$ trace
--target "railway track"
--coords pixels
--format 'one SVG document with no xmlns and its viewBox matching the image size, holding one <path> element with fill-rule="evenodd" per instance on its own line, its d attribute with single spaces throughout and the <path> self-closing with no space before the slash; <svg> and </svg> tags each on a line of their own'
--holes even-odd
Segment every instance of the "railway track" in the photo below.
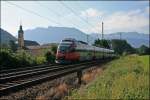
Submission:
<svg viewBox="0 0 150 100">
<path fill-rule="evenodd" d="M 37 68 L 45 67 L 54 66 L 61 66 L 58 64 L 43 64 L 45 65 L 40 65 L 27 67 L 20 68 L 10 69 L 2 69 L 1 67 L 0 74 L 0 75 L 9 73 L 14 72 L 22 71 L 32 69 L 30 70 Z M 79 63 L 81 63 L 80 61 Z M 77 62 L 76 64 L 78 64 Z"/>
<path fill-rule="evenodd" d="M 49 66 L 55 66 L 59 64 L 51 64 L 49 65 L 40 65 L 27 67 L 20 68 L 10 69 L 2 69 L 0 70 L 0 74 L 4 74 L 2 73 L 6 74 L 7 73 L 21 71 L 31 69 L 39 68 Z"/>
<path fill-rule="evenodd" d="M 37 71 L 49 69 L 62 67 L 61 66 L 63 65 L 52 66 L 44 65 L 46 66 L 41 66 L 37 68 L 38 67 L 34 68 L 35 67 L 28 69 L 23 70 L 17 71 L 19 70 L 7 73 L 2 73 L 1 72 L 0 77 L 3 78 L 16 75 L 21 74 L 23 74 Z"/>
<path fill-rule="evenodd" d="M 30 86 L 41 83 L 45 81 L 50 80 L 66 75 L 70 73 L 76 72 L 78 71 L 92 66 L 95 65 L 99 64 L 99 61 L 93 61 L 91 62 L 86 62 L 78 64 L 68 65 L 51 66 L 47 66 L 44 68 L 42 67 L 41 69 L 40 67 L 36 69 L 27 69 L 23 71 L 22 70 L 20 71 L 7 73 L 5 74 L 6 73 L 1 74 L 2 77 L 0 79 L 0 96 L 7 95 L 10 93 L 17 91 L 21 89 L 23 89 Z"/>
</svg>

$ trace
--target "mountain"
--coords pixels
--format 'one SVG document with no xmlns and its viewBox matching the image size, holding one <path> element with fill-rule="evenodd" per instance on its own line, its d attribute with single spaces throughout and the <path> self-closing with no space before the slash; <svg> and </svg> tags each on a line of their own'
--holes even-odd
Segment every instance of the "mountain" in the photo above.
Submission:
<svg viewBox="0 0 150 100">
<path fill-rule="evenodd" d="M 144 44 L 144 45 L 149 46 L 149 34 L 140 33 L 136 32 L 115 32 L 117 33 L 105 34 L 104 33 L 104 38 L 107 39 L 120 39 L 120 33 L 121 35 L 121 39 L 123 39 L 127 40 L 127 42 L 131 44 L 133 47 L 139 47 Z M 89 35 L 95 38 L 97 38 L 99 36 L 100 39 L 101 37 L 101 35 L 96 33 L 91 33 L 93 34 Z"/>
<path fill-rule="evenodd" d="M 0 44 L 9 44 L 9 42 L 10 40 L 15 41 L 17 40 L 15 37 L 8 32 L 0 28 Z"/>
<path fill-rule="evenodd" d="M 59 43 L 62 39 L 67 38 L 74 38 L 78 40 L 87 41 L 87 35 L 83 32 L 82 32 L 79 30 L 75 28 L 61 27 L 56 27 L 40 28 L 41 27 L 33 29 L 32 30 L 28 30 L 24 31 L 25 40 L 26 39 L 36 41 L 40 43 L 40 44 L 51 43 Z"/>
<path fill-rule="evenodd" d="M 81 41 L 87 42 L 87 34 L 86 34 L 83 32 L 75 28 L 61 27 L 56 27 L 40 28 L 41 27 L 30 30 L 26 30 L 24 35 L 25 35 L 25 39 L 32 40 L 39 42 L 40 44 L 49 43 L 59 43 L 62 39 L 67 38 L 74 38 L 78 40 L 83 40 Z M 117 32 L 117 33 L 106 34 L 105 33 L 104 38 L 109 39 L 119 39 L 120 37 L 120 33 L 122 34 L 122 39 L 126 39 L 128 43 L 129 42 L 133 47 L 139 47 L 143 44 L 147 46 L 149 46 L 149 34 L 145 34 L 136 32 Z M 89 39 L 91 45 L 92 43 L 93 45 L 94 39 L 97 39 L 98 35 L 97 33 L 93 33 L 89 35 Z"/>
<path fill-rule="evenodd" d="M 24 40 L 24 45 L 27 46 L 40 46 L 38 45 L 40 44 L 35 41 L 28 40 Z"/>
<path fill-rule="evenodd" d="M 3 29 L 0 28 L 0 44 L 9 44 L 10 40 L 15 41 L 17 41 L 17 38 L 16 38 L 8 32 Z M 25 46 L 35 46 L 39 45 L 36 41 L 26 40 L 24 40 Z"/>
<path fill-rule="evenodd" d="M 41 28 L 41 27 L 35 28 L 35 29 L 26 30 L 24 31 L 24 38 L 25 40 L 32 40 L 32 41 L 30 41 L 30 42 L 34 42 L 34 43 L 31 43 L 31 44 L 35 44 L 38 45 L 39 42 L 40 44 L 47 44 L 47 43 L 59 43 L 61 40 L 65 38 L 74 38 L 78 40 L 81 40 L 85 42 L 87 42 L 87 34 L 75 28 L 69 28 L 69 27 L 51 27 L 49 26 L 48 28 Z M 122 34 L 121 36 L 121 38 L 127 40 L 128 43 L 130 43 L 133 47 L 140 47 L 141 45 L 143 45 L 143 44 L 147 46 L 149 46 L 149 34 L 138 33 L 138 32 L 116 32 L 116 33 L 111 33 L 111 34 L 104 34 L 104 37 L 105 39 L 119 39 L 120 38 L 120 33 Z M 1 29 L 0 37 L 1 36 L 1 43 L 8 43 L 9 42 L 9 40 L 15 40 L 16 41 L 17 39 L 9 33 L 3 30 L 3 29 Z M 92 33 L 89 35 L 89 38 L 88 37 L 90 44 L 93 44 L 94 41 L 94 39 L 97 39 L 97 37 L 100 37 L 101 38 L 100 36 L 102 35 L 96 33 Z M 37 41 L 38 43 L 35 43 L 34 41 Z M 29 42 L 27 44 L 30 44 Z"/>
</svg>

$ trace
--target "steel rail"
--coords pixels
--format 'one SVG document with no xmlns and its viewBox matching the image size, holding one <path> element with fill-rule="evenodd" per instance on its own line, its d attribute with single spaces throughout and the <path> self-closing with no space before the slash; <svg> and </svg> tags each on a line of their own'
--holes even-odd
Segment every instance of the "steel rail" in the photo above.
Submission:
<svg viewBox="0 0 150 100">
<path fill-rule="evenodd" d="M 44 75 L 40 77 L 36 78 L 36 77 L 32 80 L 24 81 L 20 83 L 14 84 L 16 83 L 11 83 L 14 85 L 9 86 L 9 85 L 4 88 L 0 89 L 0 93 L 1 95 L 5 95 L 14 91 L 16 91 L 24 88 L 30 86 L 43 82 L 47 80 L 51 80 L 56 78 L 61 77 L 68 74 L 75 72 L 78 72 L 76 71 L 80 70 L 90 67 L 90 66 L 100 64 L 97 62 L 91 62 L 84 64 L 79 66 L 79 64 L 77 67 L 73 67 L 72 65 L 72 67 L 68 67 L 67 69 L 65 68 L 61 70 L 59 70 L 59 71 L 52 74 L 50 73 L 46 75 Z"/>
<path fill-rule="evenodd" d="M 74 66 L 86 64 L 90 63 L 92 62 L 86 62 L 88 63 L 84 63 L 78 64 L 70 65 L 62 67 L 51 68 L 42 70 L 34 71 L 26 73 L 22 73 L 17 75 L 14 75 L 6 77 L 1 77 L 0 80 L 1 83 L 5 83 L 9 81 L 17 80 L 17 79 L 29 77 L 34 75 L 43 74 L 55 71 L 60 70 L 66 68 L 74 67 Z"/>
<path fill-rule="evenodd" d="M 15 75 L 19 74 L 32 72 L 35 71 L 47 69 L 52 68 L 61 67 L 61 65 L 57 65 L 59 66 L 43 66 L 36 69 L 34 68 L 20 71 L 13 72 L 0 74 L 0 77 L 3 77 Z"/>
<path fill-rule="evenodd" d="M 31 69 L 44 67 L 49 66 L 56 66 L 61 64 L 58 64 L 54 63 L 56 64 L 51 64 L 39 65 L 26 67 L 21 68 L 9 69 L 2 69 L 2 68 L 1 66 L 0 74 L 4 74 L 13 72 L 16 71 L 14 72 L 19 71 Z M 83 61 L 81 62 L 75 63 L 73 64 L 78 64 L 83 63 L 88 61 Z M 69 65 L 68 63 L 67 65 Z"/>
<path fill-rule="evenodd" d="M 2 69 L 1 67 L 0 74 L 5 73 L 9 73 L 15 71 L 27 70 L 28 69 L 36 68 L 48 66 L 54 66 L 58 64 L 45 65 L 47 64 L 43 65 L 40 65 L 27 67 L 20 68 L 10 69 Z"/>
<path fill-rule="evenodd" d="M 18 70 L 14 69 L 10 71 L 14 71 L 13 72 L 5 73 L 0 73 L 0 77 L 4 77 L 12 75 L 16 75 L 21 73 L 25 73 L 29 72 L 36 71 L 43 69 L 50 68 L 58 67 L 62 67 L 64 65 L 54 64 L 52 65 L 48 65 L 38 66 L 34 67 L 33 65 L 33 67 L 25 68 L 19 68 L 22 70 Z M 74 63 L 74 65 L 76 64 L 80 64 L 85 62 L 81 62 L 79 63 Z M 56 65 L 57 65 L 57 66 L 56 67 Z M 35 69 L 36 68 L 38 69 Z"/>
</svg>

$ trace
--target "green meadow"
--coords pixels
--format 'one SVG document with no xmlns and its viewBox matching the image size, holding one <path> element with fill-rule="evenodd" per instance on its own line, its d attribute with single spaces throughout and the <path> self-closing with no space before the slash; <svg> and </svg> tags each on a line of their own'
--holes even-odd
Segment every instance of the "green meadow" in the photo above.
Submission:
<svg viewBox="0 0 150 100">
<path fill-rule="evenodd" d="M 119 59 L 114 60 L 107 64 L 103 66 L 106 67 L 102 74 L 95 79 L 95 80 L 83 87 L 77 90 L 72 90 L 71 95 L 70 93 L 69 99 L 111 99 L 149 99 L 149 57 L 148 55 L 144 56 L 133 55 L 129 55 L 129 56 L 120 57 Z"/>
</svg>

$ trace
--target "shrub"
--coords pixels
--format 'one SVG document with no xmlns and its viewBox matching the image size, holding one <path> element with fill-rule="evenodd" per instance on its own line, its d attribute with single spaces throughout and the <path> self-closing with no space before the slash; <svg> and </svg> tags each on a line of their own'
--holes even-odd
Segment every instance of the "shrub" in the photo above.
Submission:
<svg viewBox="0 0 150 100">
<path fill-rule="evenodd" d="M 1 49 L 0 54 L 0 64 L 2 68 L 5 67 L 10 67 L 15 66 L 16 61 L 17 63 L 17 59 L 15 59 L 15 57 L 11 50 L 9 49 Z"/>
<path fill-rule="evenodd" d="M 25 67 L 29 66 L 36 65 L 36 62 L 35 57 L 33 57 L 27 53 L 23 50 L 19 51 L 15 53 L 14 53 L 9 49 L 1 49 L 0 54 L 0 64 L 2 68 L 13 68 L 25 66 Z"/>
<path fill-rule="evenodd" d="M 47 62 L 50 63 L 55 63 L 55 54 L 54 54 L 49 51 L 47 53 L 46 51 L 45 57 Z"/>
<path fill-rule="evenodd" d="M 33 57 L 29 54 L 23 50 L 21 50 L 17 52 L 15 56 L 18 61 L 18 63 L 17 64 L 22 66 L 26 66 L 35 65 L 36 63 L 36 61 L 34 57 Z"/>
<path fill-rule="evenodd" d="M 57 46 L 53 45 L 51 48 L 52 53 L 55 54 L 56 54 L 57 50 Z"/>
<path fill-rule="evenodd" d="M 45 57 L 41 57 L 43 56 L 39 57 L 36 57 L 36 64 L 42 64 L 46 62 L 46 61 Z"/>
<path fill-rule="evenodd" d="M 150 53 L 148 52 L 150 52 L 148 47 L 144 45 L 141 46 L 141 47 L 137 49 L 138 54 L 141 55 L 146 55 Z"/>
</svg>

